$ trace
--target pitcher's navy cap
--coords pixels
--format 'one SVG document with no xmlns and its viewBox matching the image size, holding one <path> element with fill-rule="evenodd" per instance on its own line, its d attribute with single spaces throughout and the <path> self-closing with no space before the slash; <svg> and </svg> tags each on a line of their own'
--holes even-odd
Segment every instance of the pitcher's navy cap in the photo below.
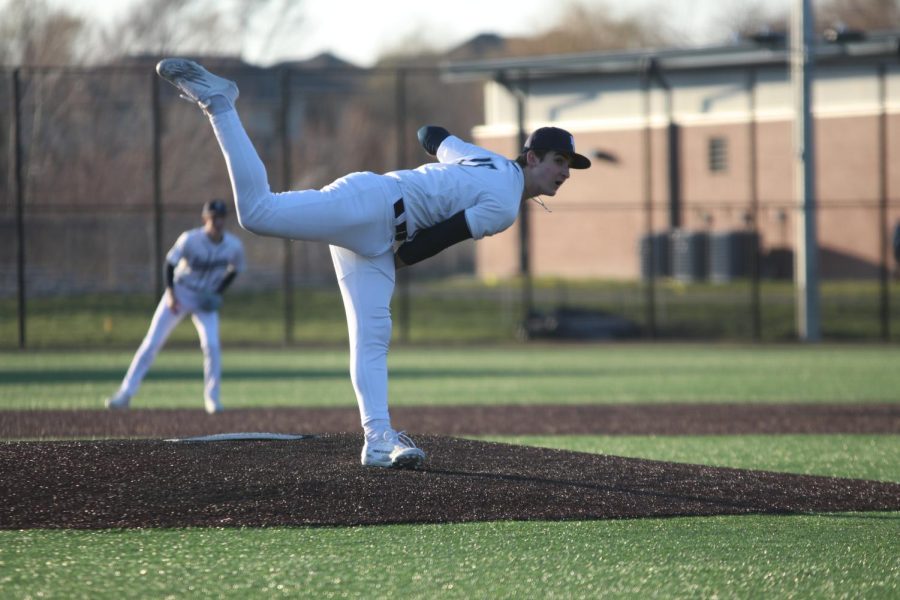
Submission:
<svg viewBox="0 0 900 600">
<path fill-rule="evenodd" d="M 571 133 L 563 129 L 555 127 L 544 127 L 534 130 L 525 143 L 523 151 L 534 150 L 552 150 L 569 156 L 571 169 L 588 169 L 591 165 L 591 161 L 586 157 L 575 152 L 574 138 Z"/>
<path fill-rule="evenodd" d="M 220 216 L 225 216 L 227 213 L 227 208 L 225 202 L 219 199 L 214 199 L 207 202 L 203 205 L 202 214 L 206 215 L 209 214 Z"/>
</svg>

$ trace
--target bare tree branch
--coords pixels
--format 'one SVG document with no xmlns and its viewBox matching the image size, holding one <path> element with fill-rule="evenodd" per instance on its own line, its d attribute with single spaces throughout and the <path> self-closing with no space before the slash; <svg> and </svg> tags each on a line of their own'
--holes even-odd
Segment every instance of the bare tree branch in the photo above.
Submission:
<svg viewBox="0 0 900 600">
<path fill-rule="evenodd" d="M 892 29 L 900 27 L 900 3 L 896 0 L 825 0 L 817 11 L 817 19 L 821 28 L 838 27 L 845 27 L 857 30 L 875 30 Z"/>
<path fill-rule="evenodd" d="M 269 56 L 274 46 L 283 39 L 284 35 L 296 35 L 303 27 L 303 15 L 302 10 L 305 3 L 295 0 L 236 0 L 238 6 L 234 12 L 238 17 L 239 25 L 238 29 L 242 35 L 243 42 L 242 53 L 247 54 L 250 38 L 259 41 L 255 53 L 261 57 Z"/>
<path fill-rule="evenodd" d="M 0 64 L 31 66 L 59 66 L 77 63 L 80 51 L 78 40 L 86 28 L 86 24 L 80 19 L 63 10 L 51 10 L 45 0 L 36 0 L 29 2 L 19 2 L 15 0 L 9 0 L 0 7 Z"/>
</svg>

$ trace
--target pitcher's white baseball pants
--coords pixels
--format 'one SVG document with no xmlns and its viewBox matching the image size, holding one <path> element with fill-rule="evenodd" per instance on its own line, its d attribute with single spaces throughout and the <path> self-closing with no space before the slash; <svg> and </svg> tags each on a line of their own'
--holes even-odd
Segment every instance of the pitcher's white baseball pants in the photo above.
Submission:
<svg viewBox="0 0 900 600">
<path fill-rule="evenodd" d="M 341 178 L 321 189 L 271 193 L 265 168 L 243 127 L 235 109 L 211 115 L 210 119 L 227 164 L 240 225 L 253 233 L 290 239 L 325 242 L 329 244 L 347 318 L 350 347 L 350 371 L 363 427 L 376 421 L 389 422 L 387 360 L 392 327 L 390 304 L 395 282 L 393 249 L 396 221 L 393 203 L 401 197 L 400 187 L 394 179 L 372 173 L 354 173 Z"/>
</svg>

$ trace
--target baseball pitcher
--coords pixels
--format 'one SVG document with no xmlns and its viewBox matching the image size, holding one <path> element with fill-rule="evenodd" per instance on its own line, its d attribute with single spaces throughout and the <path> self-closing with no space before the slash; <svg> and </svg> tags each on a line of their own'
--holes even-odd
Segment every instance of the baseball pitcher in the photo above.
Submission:
<svg viewBox="0 0 900 600">
<path fill-rule="evenodd" d="M 548 127 L 534 131 L 518 159 L 511 160 L 461 140 L 440 127 L 424 126 L 418 133 L 424 149 L 439 160 L 415 169 L 382 174 L 353 172 L 320 189 L 271 193 L 265 168 L 244 129 L 234 106 L 239 93 L 236 83 L 212 74 L 194 61 L 167 58 L 157 65 L 158 74 L 179 89 L 183 98 L 199 104 L 209 118 L 228 167 L 240 226 L 256 234 L 293 239 L 323 241 L 329 244 L 349 327 L 351 379 L 356 393 L 364 435 L 361 463 L 371 467 L 416 467 L 424 463 L 425 454 L 408 436 L 392 428 L 388 407 L 387 356 L 392 327 L 390 301 L 395 287 L 395 269 L 421 261 L 460 241 L 497 234 L 513 224 L 523 201 L 542 195 L 553 196 L 570 175 L 570 168 L 587 169 L 591 161 L 575 152 L 573 136 L 561 129 Z"/>
</svg>

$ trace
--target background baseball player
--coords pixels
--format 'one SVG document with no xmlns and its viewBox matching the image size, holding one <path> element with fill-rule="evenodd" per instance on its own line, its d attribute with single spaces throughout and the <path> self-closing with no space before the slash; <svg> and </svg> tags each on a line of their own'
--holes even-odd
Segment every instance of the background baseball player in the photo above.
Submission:
<svg viewBox="0 0 900 600">
<path fill-rule="evenodd" d="M 209 117 L 228 166 L 239 222 L 244 228 L 257 234 L 329 243 L 347 317 L 350 342 L 350 369 L 365 436 L 361 459 L 363 465 L 387 467 L 419 466 L 426 456 L 408 437 L 392 428 L 388 407 L 387 355 L 392 329 L 390 302 L 394 290 L 395 268 L 416 263 L 466 238 L 479 239 L 506 229 L 515 221 L 522 201 L 544 194 L 552 197 L 569 176 L 569 168 L 588 168 L 591 161 L 575 152 L 573 136 L 558 128 L 541 128 L 531 135 L 521 156 L 513 161 L 458 139 L 439 127 L 423 127 L 418 136 L 425 150 L 440 160 L 416 169 L 383 174 L 351 173 L 318 190 L 271 193 L 265 168 L 247 135 L 234 107 L 239 92 L 235 83 L 212 74 L 196 63 L 183 59 L 165 59 L 156 66 L 159 75 L 180 89 L 183 98 L 198 103 Z"/>
<path fill-rule="evenodd" d="M 204 204 L 202 211 L 203 226 L 183 232 L 168 253 L 166 259 L 166 290 L 157 307 L 149 329 L 134 357 L 117 393 L 105 401 L 109 409 L 126 409 L 160 350 L 175 327 L 185 316 L 190 315 L 198 332 L 204 359 L 204 403 L 206 411 L 211 414 L 223 410 L 220 400 L 221 356 L 219 336 L 219 311 L 222 301 L 222 295 L 245 265 L 243 245 L 237 237 L 225 230 L 226 204 L 221 200 L 212 200 Z"/>
</svg>

